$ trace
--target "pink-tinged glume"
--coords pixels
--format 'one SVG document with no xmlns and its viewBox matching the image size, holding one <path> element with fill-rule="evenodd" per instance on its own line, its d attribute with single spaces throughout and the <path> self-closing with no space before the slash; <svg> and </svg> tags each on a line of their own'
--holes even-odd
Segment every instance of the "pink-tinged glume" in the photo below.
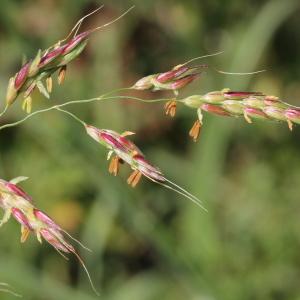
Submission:
<svg viewBox="0 0 300 300">
<path fill-rule="evenodd" d="M 164 83 L 173 79 L 181 75 L 187 71 L 190 68 L 183 66 L 177 69 L 169 71 L 159 74 L 156 78 L 157 81 L 161 83 Z"/>
<path fill-rule="evenodd" d="M 14 184 L 10 183 L 11 182 L 7 182 L 6 181 L 5 186 L 8 190 L 16 195 L 21 197 L 30 202 L 32 202 L 32 198 L 28 195 L 19 187 Z"/>
<path fill-rule="evenodd" d="M 26 63 L 20 70 L 17 74 L 14 83 L 14 85 L 17 90 L 22 87 L 22 86 L 26 80 L 29 72 L 30 63 Z"/>
<path fill-rule="evenodd" d="M 192 75 L 187 75 L 187 76 L 177 80 L 171 85 L 171 89 L 176 90 L 184 87 L 196 79 L 199 75 L 200 74 L 194 74 Z"/>
<path fill-rule="evenodd" d="M 56 58 L 63 53 L 64 50 L 66 46 L 62 46 L 58 48 L 53 50 L 46 54 L 42 57 L 40 63 L 39 62 L 39 67 L 43 67 L 44 66 L 55 59 Z"/>
<path fill-rule="evenodd" d="M 22 225 L 31 230 L 32 230 L 32 228 L 26 216 L 25 215 L 20 209 L 16 208 L 12 208 L 12 213 L 15 219 Z"/>
<path fill-rule="evenodd" d="M 73 252 L 75 251 L 73 247 L 66 242 L 62 243 L 53 233 L 47 229 L 41 229 L 40 232 L 43 238 L 55 248 L 64 252 L 68 253 Z M 59 237 L 62 239 L 64 238 L 59 234 L 61 233 L 55 233 L 61 236 Z"/>
<path fill-rule="evenodd" d="M 224 92 L 224 97 L 227 99 L 243 99 L 252 96 L 263 96 L 263 94 L 259 92 L 251 92 L 235 91 Z"/>
<path fill-rule="evenodd" d="M 37 209 L 34 209 L 34 214 L 36 218 L 52 228 L 57 230 L 61 230 L 60 226 L 59 226 L 47 215 L 41 211 Z"/>
<path fill-rule="evenodd" d="M 68 53 L 74 49 L 77 45 L 85 39 L 91 34 L 92 30 L 88 30 L 78 35 L 72 39 L 66 44 L 64 49 L 63 52 L 64 54 Z"/>
<path fill-rule="evenodd" d="M 252 117 L 262 118 L 266 118 L 266 119 L 268 118 L 267 114 L 266 114 L 262 111 L 258 109 L 252 108 L 246 107 L 248 108 L 244 108 L 246 109 L 244 110 L 246 114 Z"/>
<path fill-rule="evenodd" d="M 296 123 L 300 123 L 300 110 L 298 109 L 292 108 L 294 109 L 289 109 L 285 110 L 285 113 L 284 113 L 287 118 Z"/>
<path fill-rule="evenodd" d="M 229 113 L 222 108 L 222 107 L 215 105 L 208 104 L 204 104 L 200 106 L 202 107 L 201 108 L 206 111 L 217 115 L 226 116 L 230 116 L 230 113 Z"/>
</svg>

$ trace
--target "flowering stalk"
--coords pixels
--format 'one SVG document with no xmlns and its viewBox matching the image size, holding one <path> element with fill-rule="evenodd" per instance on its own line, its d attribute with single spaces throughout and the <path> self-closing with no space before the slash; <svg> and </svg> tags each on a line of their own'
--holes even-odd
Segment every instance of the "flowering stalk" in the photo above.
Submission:
<svg viewBox="0 0 300 300">
<path fill-rule="evenodd" d="M 20 94 L 23 94 L 24 101 L 23 102 L 23 108 L 28 110 L 30 113 L 32 100 L 30 95 L 36 87 L 47 99 L 52 90 L 52 77 L 53 73 L 59 70 L 58 81 L 59 85 L 63 83 L 65 77 L 67 65 L 76 58 L 78 57 L 85 47 L 92 31 L 90 30 L 78 35 L 62 45 L 59 42 L 43 51 L 39 50 L 35 58 L 25 63 L 19 71 L 14 76 L 10 78 L 7 90 L 6 103 L 9 106 L 15 101 Z M 46 78 L 46 89 L 42 82 Z"/>
<path fill-rule="evenodd" d="M 234 117 L 244 117 L 248 123 L 252 123 L 252 119 L 270 120 L 282 122 L 286 122 L 291 131 L 293 128 L 293 124 L 300 124 L 300 108 L 291 105 L 284 102 L 277 97 L 264 94 L 260 92 L 231 91 L 228 89 L 224 89 L 221 91 L 210 92 L 204 95 L 193 95 L 177 101 L 182 103 L 189 107 L 197 110 L 197 119 L 190 131 L 190 135 L 195 142 L 199 135 L 203 122 L 203 117 L 202 110 L 216 115 Z M 169 109 L 167 106 L 166 110 L 167 114 Z M 176 115 L 174 110 L 172 115 Z"/>
<path fill-rule="evenodd" d="M 97 293 L 96 289 L 95 289 L 85 265 L 73 246 L 66 240 L 64 235 L 66 235 L 73 240 L 79 243 L 83 247 L 88 250 L 88 249 L 64 230 L 47 215 L 43 212 L 34 206 L 32 198 L 16 185 L 20 182 L 27 179 L 27 177 L 18 177 L 8 182 L 0 178 L 0 206 L 4 211 L 4 215 L 0 223 L 0 227 L 7 222 L 12 215 L 21 225 L 21 243 L 25 242 L 30 234 L 30 233 L 34 233 L 41 244 L 42 242 L 42 238 L 50 244 L 65 258 L 64 254 L 73 253 L 79 260 L 86 272 L 91 284 L 93 290 Z"/>
<path fill-rule="evenodd" d="M 140 79 L 133 85 L 132 89 L 140 90 L 144 90 L 151 89 L 152 91 L 169 90 L 173 91 L 178 96 L 178 90 L 186 86 L 200 76 L 203 71 L 202 70 L 207 68 L 207 65 L 201 65 L 190 67 L 185 64 L 181 64 L 166 72 L 149 75 Z"/>
<path fill-rule="evenodd" d="M 166 178 L 160 170 L 159 168 L 151 164 L 145 157 L 145 156 L 135 144 L 126 137 L 135 133 L 127 131 L 121 134 L 114 131 L 106 129 L 99 129 L 93 126 L 85 124 L 85 127 L 88 134 L 95 140 L 109 150 L 107 157 L 108 161 L 111 157 L 111 161 L 109 167 L 109 172 L 115 176 L 118 175 L 120 164 L 125 162 L 130 166 L 133 171 L 127 180 L 127 183 L 133 187 L 135 187 L 143 176 L 167 188 L 171 189 L 189 199 L 203 209 L 206 210 L 199 199 L 181 187 Z"/>
<path fill-rule="evenodd" d="M 173 91 L 175 95 L 175 99 L 169 100 L 165 105 L 165 109 L 166 115 L 171 115 L 169 116 L 174 117 L 176 113 L 177 103 L 177 97 L 179 93 L 179 90 L 185 87 L 199 77 L 203 73 L 206 68 L 211 68 L 217 72 L 222 74 L 235 75 L 250 75 L 260 73 L 266 70 L 262 70 L 251 72 L 237 72 L 228 72 L 216 69 L 217 68 L 205 64 L 194 66 L 189 66 L 191 62 L 196 60 L 221 54 L 222 52 L 218 52 L 216 53 L 210 54 L 190 59 L 190 60 L 182 64 L 180 64 L 174 67 L 169 71 L 161 73 L 149 75 L 140 79 L 133 85 L 132 89 L 141 90 L 146 90 L 150 89 L 153 91 L 169 90 Z M 199 131 L 198 129 L 195 131 Z"/>
<path fill-rule="evenodd" d="M 6 105 L 4 110 L 0 116 L 4 114 L 8 107 L 13 104 L 19 95 L 23 95 L 23 101 L 22 108 L 29 113 L 31 112 L 32 102 L 31 93 L 37 88 L 45 97 L 50 98 L 50 94 L 52 91 L 53 82 L 52 81 L 52 75 L 58 70 L 58 83 L 62 84 L 64 81 L 68 64 L 80 55 L 86 46 L 89 38 L 92 33 L 113 23 L 121 18 L 130 11 L 133 7 L 131 8 L 114 20 L 108 23 L 93 29 L 85 31 L 77 35 L 77 33 L 83 20 L 86 16 L 79 21 L 74 27 L 66 39 L 59 41 L 54 45 L 43 51 L 39 50 L 35 57 L 24 64 L 18 72 L 14 76 L 10 78 L 7 89 L 6 100 Z M 73 37 L 69 38 L 75 29 L 76 30 Z M 88 16 L 102 8 L 103 6 L 101 7 L 88 15 Z M 43 83 L 44 79 L 46 82 L 46 88 Z"/>
<path fill-rule="evenodd" d="M 171 70 L 161 73 L 154 74 L 146 76 L 140 79 L 133 85 L 132 89 L 142 90 L 146 90 L 150 89 L 153 91 L 170 90 L 174 92 L 177 97 L 178 93 L 178 90 L 186 86 L 200 76 L 204 72 L 203 70 L 208 68 L 209 66 L 205 64 L 193 66 L 189 66 L 192 62 L 201 59 L 218 55 L 224 52 L 223 51 L 215 53 L 206 55 L 193 58 L 187 61 L 172 68 Z M 227 72 L 220 71 L 215 69 L 216 71 L 221 73 L 228 74 Z M 236 74 L 235 72 L 230 74 Z M 238 74 L 244 74 L 243 72 Z"/>
</svg>

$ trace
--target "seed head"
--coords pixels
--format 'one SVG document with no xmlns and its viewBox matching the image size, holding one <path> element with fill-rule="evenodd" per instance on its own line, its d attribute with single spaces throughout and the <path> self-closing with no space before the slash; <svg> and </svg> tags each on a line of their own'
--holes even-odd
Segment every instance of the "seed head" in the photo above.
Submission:
<svg viewBox="0 0 300 300">
<path fill-rule="evenodd" d="M 90 125 L 85 125 L 87 133 L 95 140 L 106 147 L 109 151 L 108 156 L 109 160 L 113 154 L 109 167 L 109 172 L 115 176 L 118 174 L 120 163 L 126 162 L 133 170 L 126 182 L 134 188 L 140 180 L 142 176 L 146 177 L 152 181 L 174 191 L 187 198 L 205 210 L 200 200 L 181 187 L 171 181 L 165 177 L 159 168 L 150 163 L 140 149 L 131 141 L 125 137 L 134 133 L 126 131 L 122 135 L 114 131 L 106 129 L 99 129 Z"/>
<path fill-rule="evenodd" d="M 59 83 L 62 83 L 65 76 L 66 65 L 76 58 L 83 50 L 87 44 L 88 38 L 92 31 L 90 30 L 78 35 L 61 45 L 59 42 L 43 51 L 38 51 L 36 57 L 24 64 L 18 72 L 10 79 L 7 90 L 6 102 L 9 106 L 17 99 L 18 95 L 23 93 L 25 99 L 29 96 L 37 85 L 41 85 L 42 80 L 47 79 L 47 87 L 49 94 L 52 90 L 52 84 L 51 87 L 49 81 L 53 73 L 59 70 Z"/>
<path fill-rule="evenodd" d="M 95 127 L 90 125 L 86 125 L 86 130 L 89 135 L 95 140 L 110 150 L 109 158 L 112 152 L 116 155 L 112 159 L 109 168 L 109 172 L 114 175 L 118 174 L 120 162 L 126 162 L 131 168 L 135 172 L 128 178 L 128 183 L 135 187 L 141 177 L 140 175 L 143 175 L 148 178 L 155 181 L 166 181 L 163 175 L 158 168 L 154 166 L 146 160 L 144 155 L 141 151 L 133 142 L 126 138 L 127 135 L 132 134 L 132 132 L 127 132 L 120 134 L 114 131 L 106 129 L 99 129 Z"/>
<path fill-rule="evenodd" d="M 248 123 L 252 123 L 252 119 L 272 120 L 277 121 L 286 121 L 290 130 L 293 128 L 293 123 L 300 124 L 300 108 L 292 106 L 280 100 L 278 97 L 265 95 L 260 92 L 230 91 L 229 89 L 223 89 L 225 90 L 211 92 L 204 95 L 195 95 L 176 101 L 183 103 L 190 108 L 197 109 L 199 114 L 199 109 L 216 115 L 238 117 L 243 116 Z M 194 136 L 197 136 L 195 129 L 197 124 L 195 123 L 193 128 L 190 131 L 190 136 L 195 140 Z"/>
<path fill-rule="evenodd" d="M 193 67 L 190 67 L 186 65 L 180 65 L 175 67 L 171 70 L 166 72 L 150 75 L 144 77 L 139 80 L 134 84 L 133 89 L 143 90 L 150 89 L 154 91 L 165 90 L 171 90 L 175 92 L 182 88 L 186 86 L 200 76 L 202 72 L 200 70 L 207 67 L 206 65 L 202 65 Z"/>
<path fill-rule="evenodd" d="M 75 251 L 72 245 L 67 242 L 63 235 L 63 231 L 60 226 L 55 223 L 52 219 L 43 212 L 35 207 L 30 196 L 25 193 L 22 189 L 15 184 L 1 179 L 0 182 L 0 207 L 5 210 L 4 216 L 0 223 L 2 225 L 9 220 L 11 214 L 21 225 L 22 230 L 21 241 L 25 242 L 30 232 L 35 234 L 41 243 L 41 236 L 55 248 L 67 253 Z"/>
</svg>

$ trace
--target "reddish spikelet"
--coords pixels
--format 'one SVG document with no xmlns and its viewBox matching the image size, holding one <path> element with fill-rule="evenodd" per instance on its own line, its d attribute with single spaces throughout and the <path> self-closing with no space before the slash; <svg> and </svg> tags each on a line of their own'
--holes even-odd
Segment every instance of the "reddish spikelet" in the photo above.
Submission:
<svg viewBox="0 0 300 300">
<path fill-rule="evenodd" d="M 156 80 L 160 83 L 165 83 L 171 80 L 173 80 L 177 78 L 182 75 L 190 69 L 186 66 L 182 66 L 176 69 L 173 69 L 173 70 L 162 73 L 159 74 L 156 78 Z"/>
<path fill-rule="evenodd" d="M 48 215 L 41 211 L 37 209 L 34 209 L 33 211 L 36 218 L 42 222 L 46 224 L 50 227 L 56 230 L 62 231 L 61 230 L 60 226 L 55 223 Z"/>
<path fill-rule="evenodd" d="M 66 45 L 59 47 L 45 54 L 44 55 L 41 59 L 39 66 L 40 68 L 45 66 L 51 62 L 56 58 L 60 56 L 64 51 L 64 50 L 66 47 Z"/>
<path fill-rule="evenodd" d="M 147 177 L 149 177 L 155 180 L 160 181 L 165 181 L 165 177 L 164 177 L 159 169 L 151 164 L 150 162 L 146 160 L 144 156 L 140 154 L 137 154 L 133 157 L 136 162 L 137 162 L 139 166 L 138 170 Z"/>
<path fill-rule="evenodd" d="M 99 136 L 100 139 L 103 139 L 104 142 L 111 146 L 111 147 L 120 151 L 126 151 L 126 148 L 124 146 L 124 141 L 123 144 L 119 141 L 118 140 L 115 136 L 110 134 L 111 133 L 105 132 L 101 132 Z"/>
<path fill-rule="evenodd" d="M 259 92 L 252 92 L 234 91 L 227 91 L 229 92 L 225 92 L 224 95 L 226 99 L 236 100 L 240 100 L 253 96 L 263 96 L 265 95 Z"/>
<path fill-rule="evenodd" d="M 300 108 L 292 106 L 282 101 L 277 96 L 264 95 L 263 93 L 259 92 L 230 91 L 229 89 L 223 89 L 225 90 L 211 92 L 204 95 L 194 95 L 178 101 L 179 103 L 183 103 L 190 108 L 197 109 L 198 115 L 199 118 L 199 110 L 203 110 L 217 115 L 238 117 L 243 116 L 248 123 L 252 123 L 252 118 L 266 120 L 283 121 L 287 122 L 290 130 L 293 128 L 293 123 L 300 124 Z M 197 122 L 190 132 L 191 137 L 197 136 L 198 129 Z M 202 116 L 200 116 L 201 125 L 202 123 Z"/>
<path fill-rule="evenodd" d="M 182 88 L 186 86 L 192 82 L 193 81 L 201 75 L 198 74 L 192 74 L 177 80 L 173 83 L 171 85 L 171 89 L 173 90 L 177 90 Z"/>
<path fill-rule="evenodd" d="M 62 233 L 63 231 L 60 226 L 55 223 L 48 215 L 38 209 L 33 205 L 31 197 L 26 194 L 23 190 L 16 185 L 10 182 L 4 180 L 0 180 L 0 205 L 5 211 L 4 217 L 1 223 L 7 222 L 11 214 L 22 226 L 22 232 L 21 241 L 25 242 L 30 232 L 35 233 L 40 242 L 40 235 L 55 248 L 67 253 L 71 252 L 75 253 L 74 247 L 66 241 Z"/>
<path fill-rule="evenodd" d="M 31 197 L 24 191 L 21 188 L 14 184 L 9 182 L 3 181 L 1 179 L 1 182 L 3 182 L 5 187 L 12 193 L 16 195 L 21 197 L 30 202 L 32 202 L 32 197 Z"/>
<path fill-rule="evenodd" d="M 11 210 L 14 217 L 19 223 L 30 230 L 34 230 L 33 229 L 30 224 L 27 217 L 25 215 L 20 209 L 13 207 L 12 210 Z"/>
<path fill-rule="evenodd" d="M 15 79 L 14 82 L 15 89 L 18 90 L 20 89 L 26 80 L 27 76 L 29 72 L 30 63 L 26 63 L 17 74 Z"/>
<path fill-rule="evenodd" d="M 83 32 L 72 39 L 66 44 L 62 52 L 65 54 L 70 52 L 77 46 L 82 42 L 86 40 L 92 32 L 92 30 L 88 30 L 88 31 Z"/>
<path fill-rule="evenodd" d="M 247 107 L 247 108 L 244 109 L 245 114 L 249 116 L 250 117 L 261 119 L 268 119 L 268 116 L 262 111 L 258 109 L 252 108 Z"/>
<path fill-rule="evenodd" d="M 180 65 L 175 67 L 171 70 L 163 73 L 149 75 L 140 79 L 134 84 L 133 88 L 135 89 L 142 90 L 151 89 L 156 91 L 161 90 L 169 90 L 176 91 L 186 86 L 200 76 L 200 70 L 208 66 L 203 65 L 192 67 L 185 65 Z"/>
<path fill-rule="evenodd" d="M 100 143 L 105 146 L 111 151 L 113 151 L 118 159 L 114 157 L 109 167 L 109 173 L 116 175 L 119 169 L 119 160 L 123 161 L 130 165 L 132 169 L 136 172 L 129 177 L 128 182 L 130 185 L 135 186 L 141 177 L 139 173 L 154 181 L 165 181 L 165 178 L 158 168 L 152 165 L 148 162 L 143 154 L 137 146 L 131 141 L 124 136 L 114 131 L 105 129 L 99 129 L 95 127 L 90 125 L 86 125 L 86 129 L 88 134 L 94 139 Z"/>
<path fill-rule="evenodd" d="M 50 77 L 55 71 L 60 70 L 59 79 L 59 83 L 62 83 L 65 73 L 65 65 L 76 58 L 81 52 L 85 48 L 86 42 L 92 31 L 91 29 L 74 37 L 63 45 L 53 46 L 44 51 L 42 56 L 40 50 L 36 57 L 36 58 L 26 63 L 15 76 L 10 79 L 7 90 L 6 102 L 9 106 L 15 101 L 20 93 L 24 92 L 24 98 L 27 98 L 32 92 L 38 82 Z M 52 88 L 47 90 L 48 92 L 52 90 Z"/>
<path fill-rule="evenodd" d="M 129 135 L 133 133 L 128 131 L 121 134 L 114 131 L 105 129 L 99 129 L 89 125 L 85 125 L 88 134 L 94 139 L 109 149 L 108 160 L 113 152 L 115 155 L 109 167 L 109 172 L 114 175 L 118 174 L 119 162 L 121 161 L 125 162 L 130 166 L 133 171 L 127 179 L 127 183 L 133 187 L 135 187 L 143 176 L 146 177 L 152 181 L 174 191 L 190 200 L 205 210 L 200 200 L 190 193 L 166 178 L 158 168 L 150 163 L 136 145 L 124 136 Z"/>
<path fill-rule="evenodd" d="M 230 113 L 229 113 L 221 107 L 216 105 L 208 104 L 205 104 L 201 105 L 201 108 L 206 111 L 217 115 L 226 116 L 230 116 Z"/>
<path fill-rule="evenodd" d="M 40 233 L 43 238 L 56 249 L 64 252 L 67 253 L 75 252 L 75 249 L 69 244 L 63 240 L 63 236 L 58 232 L 53 232 L 50 230 L 45 228 L 40 230 Z"/>
<path fill-rule="evenodd" d="M 300 109 L 294 108 L 290 108 L 292 109 L 287 109 L 284 114 L 288 120 L 289 120 L 295 123 L 300 124 Z"/>
</svg>

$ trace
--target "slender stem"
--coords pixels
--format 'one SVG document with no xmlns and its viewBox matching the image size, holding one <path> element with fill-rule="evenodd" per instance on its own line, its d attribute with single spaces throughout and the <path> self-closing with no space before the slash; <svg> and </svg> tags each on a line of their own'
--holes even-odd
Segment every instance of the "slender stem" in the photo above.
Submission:
<svg viewBox="0 0 300 300">
<path fill-rule="evenodd" d="M 16 126 L 24 122 L 34 116 L 38 114 L 46 112 L 63 107 L 73 104 L 77 104 L 88 103 L 96 101 L 111 100 L 116 100 L 118 99 L 127 100 L 129 99 L 146 103 L 164 102 L 165 101 L 174 100 L 173 98 L 171 99 L 166 98 L 156 99 L 152 99 L 148 100 L 139 98 L 138 97 L 128 96 L 115 96 L 105 97 L 101 96 L 95 98 L 76 100 L 70 101 L 57 105 L 55 105 L 45 109 L 38 110 L 26 116 L 22 119 L 18 121 L 0 126 L 0 130 L 7 128 Z M 79 121 L 83 122 L 82 120 Z"/>
<path fill-rule="evenodd" d="M 0 113 L 0 117 L 2 117 L 6 112 L 8 108 L 8 105 L 6 104 L 3 111 Z"/>
<path fill-rule="evenodd" d="M 11 123 L 6 124 L 0 127 L 0 130 L 2 130 L 2 129 L 16 126 L 22 123 L 35 115 L 52 110 L 56 107 L 54 106 L 49 108 L 36 111 L 28 115 L 22 119 L 18 121 Z"/>
<path fill-rule="evenodd" d="M 74 119 L 80 123 L 84 126 L 87 124 L 82 120 L 72 113 L 66 110 L 62 109 L 59 107 L 55 107 L 55 109 L 69 115 Z"/>
<path fill-rule="evenodd" d="M 109 95 L 113 94 L 117 92 L 128 91 L 126 90 L 131 90 L 134 88 L 132 87 L 124 87 L 126 88 L 121 88 L 110 91 L 100 96 L 101 97 L 105 97 Z"/>
<path fill-rule="evenodd" d="M 174 98 L 168 98 L 152 99 L 146 100 L 148 99 L 142 99 L 137 97 L 131 96 L 125 96 L 120 95 L 116 96 L 111 96 L 107 97 L 102 96 L 94 98 L 87 99 L 81 100 L 77 100 L 69 101 L 59 105 L 56 106 L 61 107 L 73 104 L 88 103 L 96 101 L 109 100 L 115 100 L 119 99 L 126 100 L 133 100 L 142 102 L 147 103 L 163 102 L 165 101 L 174 100 Z"/>
</svg>

